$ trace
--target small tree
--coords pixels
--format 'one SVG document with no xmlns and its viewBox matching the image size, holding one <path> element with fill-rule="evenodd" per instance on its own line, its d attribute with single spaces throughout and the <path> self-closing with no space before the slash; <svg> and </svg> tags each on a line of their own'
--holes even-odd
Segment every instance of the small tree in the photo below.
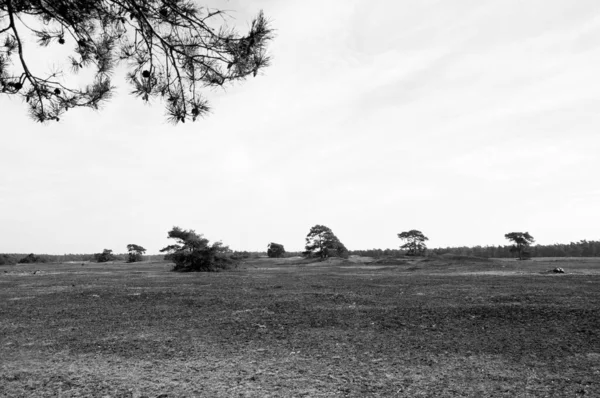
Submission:
<svg viewBox="0 0 600 398">
<path fill-rule="evenodd" d="M 425 243 L 423 243 L 429 239 L 420 231 L 416 230 L 410 230 L 398 234 L 398 237 L 406 243 L 399 248 L 407 251 L 406 255 L 413 256 L 423 255 L 427 248 Z"/>
<path fill-rule="evenodd" d="M 514 244 L 511 248 L 511 252 L 517 252 L 520 260 L 529 257 L 527 251 L 526 253 L 525 248 L 535 241 L 533 237 L 527 232 L 523 233 L 524 232 L 513 232 L 505 234 L 505 238 L 514 243 Z"/>
<path fill-rule="evenodd" d="M 271 258 L 280 258 L 284 256 L 285 252 L 284 246 L 281 244 L 273 243 L 273 242 L 268 245 L 267 255 Z"/>
<path fill-rule="evenodd" d="M 135 262 L 139 262 L 143 260 L 143 255 L 145 254 L 146 250 L 146 249 L 141 246 L 134 244 L 129 244 L 128 246 L 127 244 L 128 256 L 128 262 L 131 263 Z"/>
<path fill-rule="evenodd" d="M 112 250 L 108 249 L 104 249 L 102 253 L 98 253 L 94 254 L 94 259 L 95 257 L 96 262 L 101 263 L 107 262 L 114 261 L 116 260 L 116 256 L 112 253 Z"/>
<path fill-rule="evenodd" d="M 316 256 L 322 259 L 325 259 L 329 257 L 337 257 L 348 258 L 348 251 L 335 235 L 330 228 L 322 225 L 315 225 L 310 230 L 306 238 L 305 252 L 303 254 L 308 257 L 312 256 Z"/>
<path fill-rule="evenodd" d="M 218 271 L 227 269 L 236 265 L 236 262 L 230 257 L 231 250 L 220 242 L 209 244 L 209 240 L 198 234 L 193 230 L 183 230 L 177 226 L 168 232 L 168 239 L 173 239 L 178 243 L 165 247 L 159 251 L 167 254 L 164 259 L 169 259 L 175 263 L 173 270 L 185 272 L 194 271 Z"/>
</svg>

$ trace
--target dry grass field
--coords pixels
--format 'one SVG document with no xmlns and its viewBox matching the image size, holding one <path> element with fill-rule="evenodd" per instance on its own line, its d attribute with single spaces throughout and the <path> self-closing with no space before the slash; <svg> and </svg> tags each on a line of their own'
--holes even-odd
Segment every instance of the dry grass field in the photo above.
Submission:
<svg viewBox="0 0 600 398">
<path fill-rule="evenodd" d="M 169 264 L 49 264 L 0 267 L 0 397 L 368 397 L 600 397 L 600 259 L 483 260 L 444 256 L 432 259 L 375 261 L 363 258 L 312 264 L 298 259 L 253 259 L 232 272 L 183 274 L 170 272 Z M 553 267 L 563 267 L 567 274 L 548 273 Z"/>
</svg>

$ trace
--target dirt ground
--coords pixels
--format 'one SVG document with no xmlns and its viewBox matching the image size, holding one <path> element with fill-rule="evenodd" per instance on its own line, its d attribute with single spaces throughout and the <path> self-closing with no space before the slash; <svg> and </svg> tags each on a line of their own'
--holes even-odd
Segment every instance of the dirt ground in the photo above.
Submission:
<svg viewBox="0 0 600 398">
<path fill-rule="evenodd" d="M 537 259 L 530 261 L 441 258 L 385 262 L 353 257 L 349 261 L 337 260 L 311 264 L 301 259 L 258 259 L 247 262 L 234 272 L 174 274 L 166 263 L 114 264 L 39 264 L 0 267 L 0 397 L 347 397 L 600 397 L 600 259 Z M 565 268 L 565 275 L 547 272 L 556 267 Z"/>
</svg>

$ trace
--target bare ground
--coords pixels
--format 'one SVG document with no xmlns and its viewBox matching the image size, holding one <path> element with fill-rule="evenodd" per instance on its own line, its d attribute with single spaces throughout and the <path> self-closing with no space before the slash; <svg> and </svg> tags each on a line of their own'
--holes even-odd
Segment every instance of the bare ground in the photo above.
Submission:
<svg viewBox="0 0 600 398">
<path fill-rule="evenodd" d="M 169 272 L 169 264 L 59 264 L 0 267 L 0 396 L 15 397 L 271 397 L 393 396 L 402 397 L 600 397 L 600 259 L 544 259 L 532 261 L 488 261 L 470 258 L 442 258 L 402 261 L 395 264 L 375 263 L 367 257 L 310 264 L 298 259 L 252 260 L 236 271 L 212 274 L 181 274 Z M 547 272 L 560 265 L 568 274 L 558 275 Z"/>
</svg>

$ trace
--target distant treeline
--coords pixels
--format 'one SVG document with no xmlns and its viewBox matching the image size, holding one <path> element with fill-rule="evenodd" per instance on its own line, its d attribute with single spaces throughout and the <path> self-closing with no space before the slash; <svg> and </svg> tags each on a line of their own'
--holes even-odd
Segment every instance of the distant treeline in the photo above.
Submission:
<svg viewBox="0 0 600 398">
<path fill-rule="evenodd" d="M 527 248 L 530 257 L 600 257 L 600 241 L 592 241 L 583 240 L 566 244 L 534 245 Z M 9 254 L 0 254 L 0 265 L 10 265 L 25 262 L 52 263 L 75 262 L 95 262 L 94 254 L 87 254 L 41 255 L 8 253 Z M 499 246 L 450 247 L 428 249 L 428 253 L 436 255 L 449 254 L 473 256 L 490 258 L 515 258 L 515 252 L 511 251 L 512 245 Z M 368 250 L 349 250 L 350 255 L 357 255 L 377 258 L 402 256 L 406 254 L 405 250 L 395 249 L 372 249 Z M 231 255 L 239 259 L 257 258 L 266 256 L 266 252 L 233 251 Z M 144 261 L 161 261 L 165 258 L 163 254 L 157 255 L 144 255 Z M 127 261 L 127 254 L 115 254 L 115 261 Z M 284 257 L 302 256 L 302 252 L 286 252 Z"/>
<path fill-rule="evenodd" d="M 0 265 L 12 265 L 20 263 L 54 263 L 77 262 L 97 262 L 96 254 L 71 254 L 55 255 L 41 254 L 37 255 L 20 253 L 10 253 L 0 254 Z M 266 251 L 261 252 L 257 251 L 231 251 L 232 257 L 242 260 L 252 258 L 267 257 Z M 162 261 L 166 258 L 164 254 L 143 255 L 143 261 L 155 262 L 156 261 Z M 122 254 L 114 254 L 115 261 L 127 261 L 128 253 Z M 301 256 L 303 252 L 286 252 L 283 257 L 288 257 Z"/>
<path fill-rule="evenodd" d="M 33 262 L 40 263 L 54 263 L 77 262 L 97 262 L 97 254 L 75 254 L 53 255 L 42 254 L 33 256 L 30 254 L 24 254 L 10 253 L 8 254 L 0 254 L 0 265 L 10 265 L 12 264 Z M 143 261 L 160 261 L 164 260 L 165 254 L 160 254 L 156 255 L 143 255 Z M 121 254 L 113 254 L 114 258 L 114 261 L 127 261 L 128 257 L 128 253 L 123 253 Z M 28 261 L 25 259 L 30 259 L 35 257 L 36 261 Z"/>
<path fill-rule="evenodd" d="M 532 257 L 600 257 L 600 241 L 591 241 L 583 240 L 579 242 L 573 242 L 566 244 L 534 245 L 527 248 L 528 253 Z M 452 247 L 428 249 L 428 253 L 438 255 L 445 254 L 449 254 L 473 256 L 489 258 L 511 258 L 515 257 L 515 253 L 511 251 L 512 245 L 507 245 L 503 246 L 485 246 L 463 247 Z M 392 257 L 405 255 L 405 251 L 397 249 L 372 249 L 370 250 L 351 250 L 350 254 L 377 258 L 382 257 Z"/>
<path fill-rule="evenodd" d="M 13 265 L 19 263 L 54 263 L 77 262 L 97 262 L 97 254 L 70 254 L 58 255 L 38 254 L 40 255 L 17 253 L 7 253 L 5 254 L 0 254 L 0 265 Z M 233 251 L 231 255 L 240 259 L 255 258 L 263 256 L 266 256 L 266 252 Z M 143 255 L 143 261 L 161 261 L 165 259 L 165 254 L 156 254 L 152 255 Z M 125 253 L 123 254 L 113 254 L 114 258 L 114 261 L 126 261 L 129 254 Z"/>
<path fill-rule="evenodd" d="M 25 259 L 35 259 L 37 263 L 53 263 L 76 262 L 84 262 L 95 261 L 95 254 L 75 254 L 53 255 L 41 254 L 32 256 L 32 254 L 6 253 L 8 254 L 0 254 L 0 265 L 16 264 L 20 262 L 32 262 Z M 117 254 L 116 257 L 120 260 L 125 260 L 128 254 Z"/>
</svg>

